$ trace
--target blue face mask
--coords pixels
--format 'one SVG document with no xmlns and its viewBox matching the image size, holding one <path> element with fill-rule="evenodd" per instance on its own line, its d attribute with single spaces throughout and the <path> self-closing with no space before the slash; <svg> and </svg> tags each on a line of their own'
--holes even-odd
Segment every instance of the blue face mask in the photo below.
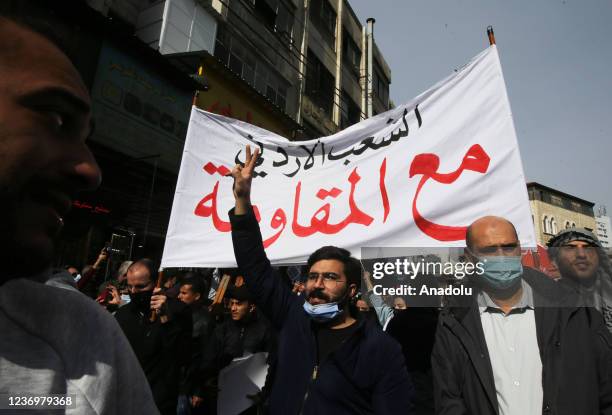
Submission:
<svg viewBox="0 0 612 415">
<path fill-rule="evenodd" d="M 306 301 L 303 305 L 305 311 L 314 321 L 322 323 L 323 322 L 327 322 L 333 319 L 337 316 L 342 312 L 339 308 L 336 302 L 321 304 L 313 305 Z"/>
<path fill-rule="evenodd" d="M 494 288 L 502 290 L 507 289 L 515 285 L 520 278 L 523 272 L 523 269 L 520 256 L 485 256 L 478 259 L 482 263 L 484 272 L 481 276 L 483 278 Z"/>
</svg>

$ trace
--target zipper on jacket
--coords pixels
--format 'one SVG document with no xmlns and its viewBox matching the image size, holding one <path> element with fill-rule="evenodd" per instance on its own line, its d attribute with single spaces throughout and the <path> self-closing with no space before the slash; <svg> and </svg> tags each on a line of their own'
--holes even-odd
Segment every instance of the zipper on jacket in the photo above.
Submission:
<svg viewBox="0 0 612 415">
<path fill-rule="evenodd" d="M 302 403 L 299 413 L 301 415 L 303 414 L 304 407 L 307 400 L 309 396 L 310 387 L 312 383 L 312 382 L 316 380 L 318 375 L 318 370 L 319 366 L 320 365 L 316 364 L 315 365 L 312 372 L 311 378 L 308 383 L 307 387 Z"/>
<path fill-rule="evenodd" d="M 308 383 L 300 409 L 299 414 L 302 415 L 304 410 L 305 404 L 309 396 L 310 388 L 313 382 L 317 379 L 319 370 L 319 349 L 318 338 L 318 334 L 315 330 L 315 349 L 316 353 L 315 354 L 315 364 L 312 372 L 311 377 Z"/>
</svg>

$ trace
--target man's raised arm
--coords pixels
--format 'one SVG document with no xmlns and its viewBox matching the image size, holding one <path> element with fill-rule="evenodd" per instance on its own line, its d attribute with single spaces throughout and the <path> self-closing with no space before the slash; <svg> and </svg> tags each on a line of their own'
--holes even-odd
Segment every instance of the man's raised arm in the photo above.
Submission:
<svg viewBox="0 0 612 415">
<path fill-rule="evenodd" d="M 250 197 L 252 180 L 256 163 L 259 156 L 259 148 L 252 153 L 250 146 L 246 145 L 246 160 L 244 166 L 236 165 L 231 173 L 234 180 L 233 192 L 235 199 L 235 207 L 229 213 L 232 230 L 232 238 L 235 257 L 239 268 L 244 276 L 247 285 L 254 297 L 257 305 L 278 329 L 282 326 L 292 304 L 298 300 L 274 272 L 265 253 L 259 226 L 253 212 Z"/>
</svg>

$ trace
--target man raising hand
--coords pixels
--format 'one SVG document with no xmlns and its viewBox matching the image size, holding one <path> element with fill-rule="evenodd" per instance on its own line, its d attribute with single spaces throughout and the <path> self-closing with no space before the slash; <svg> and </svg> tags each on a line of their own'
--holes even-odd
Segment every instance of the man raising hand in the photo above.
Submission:
<svg viewBox="0 0 612 415">
<path fill-rule="evenodd" d="M 368 320 L 357 321 L 351 314 L 348 306 L 351 298 L 359 291 L 362 270 L 359 261 L 351 256 L 347 250 L 338 247 L 328 246 L 317 249 L 307 260 L 308 275 L 303 296 L 295 296 L 274 272 L 265 253 L 258 224 L 253 212 L 250 198 L 252 181 L 259 154 L 258 148 L 253 153 L 247 145 L 245 166 L 236 165 L 233 170 L 235 206 L 230 212 L 233 244 L 236 260 L 257 305 L 279 331 L 278 365 L 270 399 L 270 409 L 273 414 L 304 414 L 327 413 L 341 414 L 372 413 L 381 414 L 410 413 L 412 389 L 400 347 L 395 341 L 385 335 L 377 324 Z"/>
</svg>

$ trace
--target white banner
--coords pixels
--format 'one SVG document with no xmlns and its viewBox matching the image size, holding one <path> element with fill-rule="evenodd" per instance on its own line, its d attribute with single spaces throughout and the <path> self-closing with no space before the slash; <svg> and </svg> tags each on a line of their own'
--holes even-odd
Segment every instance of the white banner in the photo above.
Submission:
<svg viewBox="0 0 612 415">
<path fill-rule="evenodd" d="M 194 109 L 191 115 L 162 261 L 162 267 L 223 267 L 235 265 L 227 211 L 233 206 L 232 178 L 225 176 L 236 163 L 244 161 L 246 143 L 262 149 L 252 188 L 252 201 L 255 206 L 268 256 L 274 264 L 302 263 L 316 249 L 325 245 L 335 245 L 348 249 L 358 258 L 362 247 L 408 246 L 421 247 L 464 246 L 466 226 L 486 214 L 508 218 L 516 227 L 523 247 L 535 247 L 535 238 L 525 182 L 512 116 L 497 51 L 493 46 L 479 54 L 467 65 L 408 103 L 359 123 L 331 136 L 309 141 L 291 142 L 273 133 L 240 121 Z"/>
</svg>

